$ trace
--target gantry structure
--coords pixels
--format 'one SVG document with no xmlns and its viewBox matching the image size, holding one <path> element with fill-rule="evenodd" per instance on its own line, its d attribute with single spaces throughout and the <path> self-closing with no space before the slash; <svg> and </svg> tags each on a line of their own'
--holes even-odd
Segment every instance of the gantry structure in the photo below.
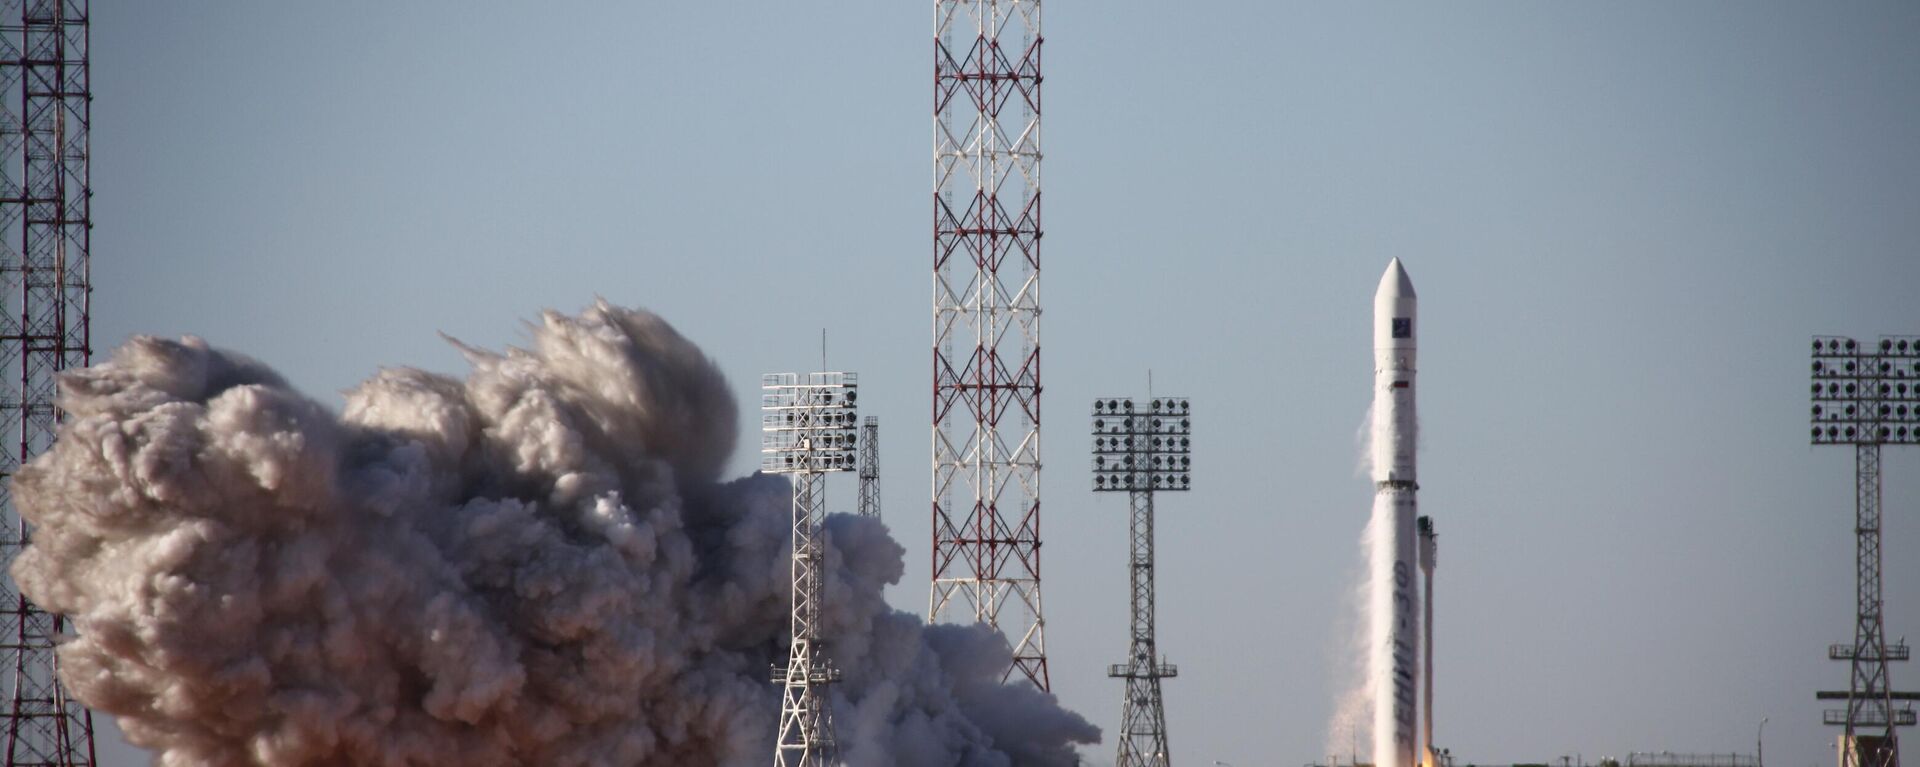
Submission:
<svg viewBox="0 0 1920 767">
<path fill-rule="evenodd" d="M 1092 406 L 1094 492 L 1127 492 L 1129 499 L 1129 552 L 1128 563 L 1130 606 L 1129 650 L 1126 662 L 1109 666 L 1109 677 L 1121 679 L 1125 686 L 1116 767 L 1167 767 L 1171 761 L 1160 680 L 1177 677 L 1177 667 L 1166 662 L 1157 650 L 1155 611 L 1154 498 L 1157 492 L 1185 491 L 1191 488 L 1191 414 L 1189 401 L 1183 398 L 1154 398 L 1137 408 L 1133 399 L 1097 399 Z"/>
<path fill-rule="evenodd" d="M 86 366 L 90 359 L 90 141 L 89 12 L 87 0 L 5 0 L 0 3 L 0 369 L 0 445 L 0 529 L 0 634 L 10 670 L 0 691 L 5 697 L 5 766 L 91 767 L 95 762 L 91 713 L 68 695 L 59 679 L 55 643 L 73 628 L 62 616 L 49 614 L 26 600 L 8 573 L 14 560 L 30 542 L 31 532 L 14 507 L 11 482 L 19 468 L 52 445 L 61 416 L 55 400 L 57 377 L 62 371 Z"/>
<path fill-rule="evenodd" d="M 1912 704 L 1920 695 L 1893 691 L 1888 663 L 1908 660 L 1911 652 L 1905 642 L 1887 643 L 1883 615 L 1881 525 L 1881 446 L 1920 444 L 1920 336 L 1888 336 L 1871 346 L 1847 337 L 1815 336 L 1812 347 L 1811 440 L 1814 445 L 1851 445 L 1855 454 L 1856 611 L 1853 642 L 1829 646 L 1829 659 L 1848 663 L 1850 686 L 1846 691 L 1818 691 L 1818 699 L 1844 701 L 1846 707 L 1824 711 L 1824 723 L 1844 728 L 1840 744 L 1840 767 L 1899 767 L 1898 728 L 1916 724 Z"/>
<path fill-rule="evenodd" d="M 823 524 L 826 474 L 855 470 L 857 433 L 857 379 L 852 372 L 770 373 L 762 377 L 762 471 L 787 475 L 792 483 L 791 528 L 791 643 L 787 666 L 773 668 L 773 681 L 784 685 L 775 758 L 776 767 L 835 767 L 838 763 L 828 687 L 841 677 L 827 656 L 820 622 L 825 573 Z"/>
<path fill-rule="evenodd" d="M 1042 381 L 1040 359 L 1041 131 L 1041 6 L 1039 0 L 936 0 L 934 32 L 933 369 L 932 406 L 932 576 L 928 621 L 947 619 L 984 623 L 1003 632 L 1012 647 L 1008 678 L 1021 677 L 1044 691 L 1050 689 L 1041 594 L 1040 430 Z"/>
</svg>

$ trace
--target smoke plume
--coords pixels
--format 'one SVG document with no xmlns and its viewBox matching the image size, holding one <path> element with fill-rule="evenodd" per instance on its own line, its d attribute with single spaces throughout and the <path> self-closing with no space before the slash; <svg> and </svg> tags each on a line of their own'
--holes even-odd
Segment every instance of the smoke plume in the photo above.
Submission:
<svg viewBox="0 0 1920 767">
<path fill-rule="evenodd" d="M 1366 743 L 1371 750 L 1373 741 L 1374 676 L 1373 575 L 1377 537 L 1392 520 L 1380 519 L 1377 507 L 1370 517 L 1359 539 L 1359 566 L 1354 569 L 1334 624 L 1330 665 L 1334 690 L 1333 707 L 1325 733 L 1323 751 L 1334 764 L 1342 754 L 1351 762 L 1360 762 L 1360 743 Z M 1358 452 L 1355 475 L 1375 480 L 1376 425 L 1375 408 L 1371 403 L 1353 437 Z"/>
<path fill-rule="evenodd" d="M 62 677 L 76 698 L 116 717 L 131 742 L 155 750 L 158 765 L 602 766 L 764 764 L 771 760 L 779 694 L 768 669 L 785 658 L 788 603 L 788 483 L 774 476 L 719 479 L 736 434 L 738 411 L 716 366 L 658 316 L 599 304 L 576 316 L 548 313 L 530 328 L 529 347 L 497 353 L 461 346 L 473 368 L 465 380 L 409 369 L 388 369 L 350 392 L 339 416 L 299 394 L 263 364 L 196 339 L 134 338 L 102 364 L 63 376 L 61 439 L 15 478 L 15 501 L 36 536 L 13 569 L 23 592 L 46 609 L 69 616 L 77 634 L 59 648 Z M 1009 660 L 1005 639 L 980 627 L 930 626 L 885 606 L 880 590 L 903 576 L 903 551 L 876 521 L 842 515 L 828 519 L 826 634 L 845 681 L 833 688 L 838 737 L 848 765 L 1066 765 L 1099 731 L 1040 691 L 1000 682 Z"/>
</svg>

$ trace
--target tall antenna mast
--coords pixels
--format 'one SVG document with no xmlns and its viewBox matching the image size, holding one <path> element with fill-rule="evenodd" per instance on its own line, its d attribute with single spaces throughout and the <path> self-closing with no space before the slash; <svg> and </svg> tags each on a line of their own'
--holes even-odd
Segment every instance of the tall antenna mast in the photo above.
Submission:
<svg viewBox="0 0 1920 767">
<path fill-rule="evenodd" d="M 827 687 L 842 676 L 824 652 L 825 639 L 821 632 L 821 600 L 824 595 L 824 539 L 821 526 L 825 513 L 825 474 L 855 469 L 857 380 L 854 373 L 820 372 L 803 375 L 791 373 L 769 374 L 762 376 L 763 472 L 787 474 L 792 482 L 790 660 L 785 668 L 773 668 L 773 681 L 784 685 L 775 762 L 778 767 L 836 767 L 838 762 Z"/>
<path fill-rule="evenodd" d="M 1023 676 L 1042 691 L 1050 689 L 1042 613 L 1040 543 L 1040 320 L 1041 8 L 1039 0 L 936 0 L 934 118 L 932 504 L 933 551 L 929 622 L 945 618 L 989 624 L 1010 638 L 1012 662 L 1006 676 Z"/>
<path fill-rule="evenodd" d="M 31 540 L 31 533 L 13 505 L 10 482 L 22 465 L 51 446 L 62 415 L 55 404 L 57 374 L 88 365 L 90 358 L 90 138 L 89 14 L 87 0 L 6 0 L 0 3 L 0 381 L 0 428 L 8 433 L 0 449 L 0 570 L 5 572 Z M 0 689 L 7 702 L 5 764 L 91 767 L 95 762 L 91 712 L 69 696 L 59 680 L 54 644 L 70 627 L 62 616 L 48 614 L 26 600 L 10 576 L 0 571 L 0 639 L 11 670 Z"/>
</svg>

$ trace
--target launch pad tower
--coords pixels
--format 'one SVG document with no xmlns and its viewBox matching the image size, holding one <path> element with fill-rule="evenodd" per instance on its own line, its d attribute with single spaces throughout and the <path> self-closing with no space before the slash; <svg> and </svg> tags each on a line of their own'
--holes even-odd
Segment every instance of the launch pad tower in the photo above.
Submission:
<svg viewBox="0 0 1920 767">
<path fill-rule="evenodd" d="M 773 668 L 773 681 L 784 684 L 775 763 L 778 767 L 835 767 L 838 763 L 827 687 L 840 679 L 840 673 L 825 655 L 820 623 L 820 601 L 824 594 L 824 543 L 821 525 L 825 512 L 825 474 L 855 469 L 857 380 L 853 373 L 822 372 L 806 374 L 767 374 L 762 377 L 763 472 L 787 474 L 792 482 L 791 552 L 792 609 L 790 658 L 785 668 Z"/>
<path fill-rule="evenodd" d="M 933 101 L 934 169 L 933 229 L 932 576 L 928 621 L 954 618 L 986 624 L 1004 632 L 1012 646 L 1008 678 L 1023 676 L 1042 691 L 1050 690 L 1041 595 L 1040 525 L 1041 413 L 1040 319 L 1041 7 L 1039 0 L 935 0 Z"/>
<path fill-rule="evenodd" d="M 0 630 L 8 672 L 0 691 L 6 700 L 4 765 L 91 767 L 95 762 L 91 713 L 68 695 L 57 675 L 56 640 L 71 629 L 63 617 L 50 614 L 28 602 L 5 572 L 30 541 L 30 532 L 12 504 L 11 479 L 22 466 L 51 445 L 62 415 L 55 405 L 56 377 L 62 371 L 86 366 L 90 359 L 90 137 L 89 12 L 87 0 L 5 0 L 0 3 L 0 382 L 0 426 L 8 437 L 0 440 L 0 528 Z"/>
<path fill-rule="evenodd" d="M 1830 646 L 1829 659 L 1847 662 L 1851 670 L 1849 690 L 1817 692 L 1818 699 L 1845 701 L 1845 708 L 1826 710 L 1823 722 L 1844 728 L 1840 743 L 1839 767 L 1899 767 L 1897 727 L 1915 725 L 1916 717 L 1911 702 L 1920 695 L 1892 691 L 1888 662 L 1909 660 L 1908 645 L 1886 643 L 1883 615 L 1882 583 L 1880 446 L 1920 444 L 1920 337 L 1882 337 L 1874 350 L 1845 337 L 1815 337 L 1812 344 L 1811 437 L 1813 445 L 1850 445 L 1856 456 L 1856 614 L 1854 642 Z M 1905 708 L 1896 708 L 1895 700 L 1908 702 Z"/>
<path fill-rule="evenodd" d="M 1129 493 L 1130 648 L 1126 662 L 1109 666 L 1109 675 L 1126 683 L 1116 767 L 1166 767 L 1171 763 L 1160 680 L 1177 676 L 1177 669 L 1156 652 L 1155 621 L 1154 493 L 1191 489 L 1191 406 L 1185 398 L 1154 398 L 1149 405 L 1137 409 L 1132 399 L 1096 399 L 1093 408 L 1093 491 Z"/>
</svg>

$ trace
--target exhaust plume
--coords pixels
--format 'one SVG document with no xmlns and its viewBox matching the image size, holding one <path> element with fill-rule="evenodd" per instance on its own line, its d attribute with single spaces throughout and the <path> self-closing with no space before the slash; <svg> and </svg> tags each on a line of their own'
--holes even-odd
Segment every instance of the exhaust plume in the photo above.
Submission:
<svg viewBox="0 0 1920 767">
<path fill-rule="evenodd" d="M 301 395 L 263 364 L 196 339 L 133 338 L 103 363 L 61 378 L 62 437 L 14 479 L 16 504 L 35 536 L 12 570 L 24 593 L 47 610 L 69 615 L 76 632 L 58 650 L 67 689 L 94 709 L 115 715 L 131 742 L 155 750 L 157 765 L 375 765 L 393 767 L 524 765 L 763 765 L 772 755 L 780 692 L 767 675 L 786 650 L 788 483 L 772 475 L 721 481 L 739 417 L 722 375 L 703 353 L 655 315 L 599 303 L 576 317 L 549 312 L 529 327 L 529 347 L 497 353 L 460 345 L 473 367 L 466 380 L 406 368 L 386 370 L 350 392 L 339 416 Z M 845 681 L 832 689 L 848 765 L 1069 765 L 1073 744 L 1097 742 L 1099 730 L 1032 687 L 1000 683 L 1009 659 L 1006 639 L 982 627 L 930 626 L 885 606 L 880 590 L 903 576 L 902 550 L 875 521 L 841 514 L 828 519 L 826 632 Z"/>
</svg>

